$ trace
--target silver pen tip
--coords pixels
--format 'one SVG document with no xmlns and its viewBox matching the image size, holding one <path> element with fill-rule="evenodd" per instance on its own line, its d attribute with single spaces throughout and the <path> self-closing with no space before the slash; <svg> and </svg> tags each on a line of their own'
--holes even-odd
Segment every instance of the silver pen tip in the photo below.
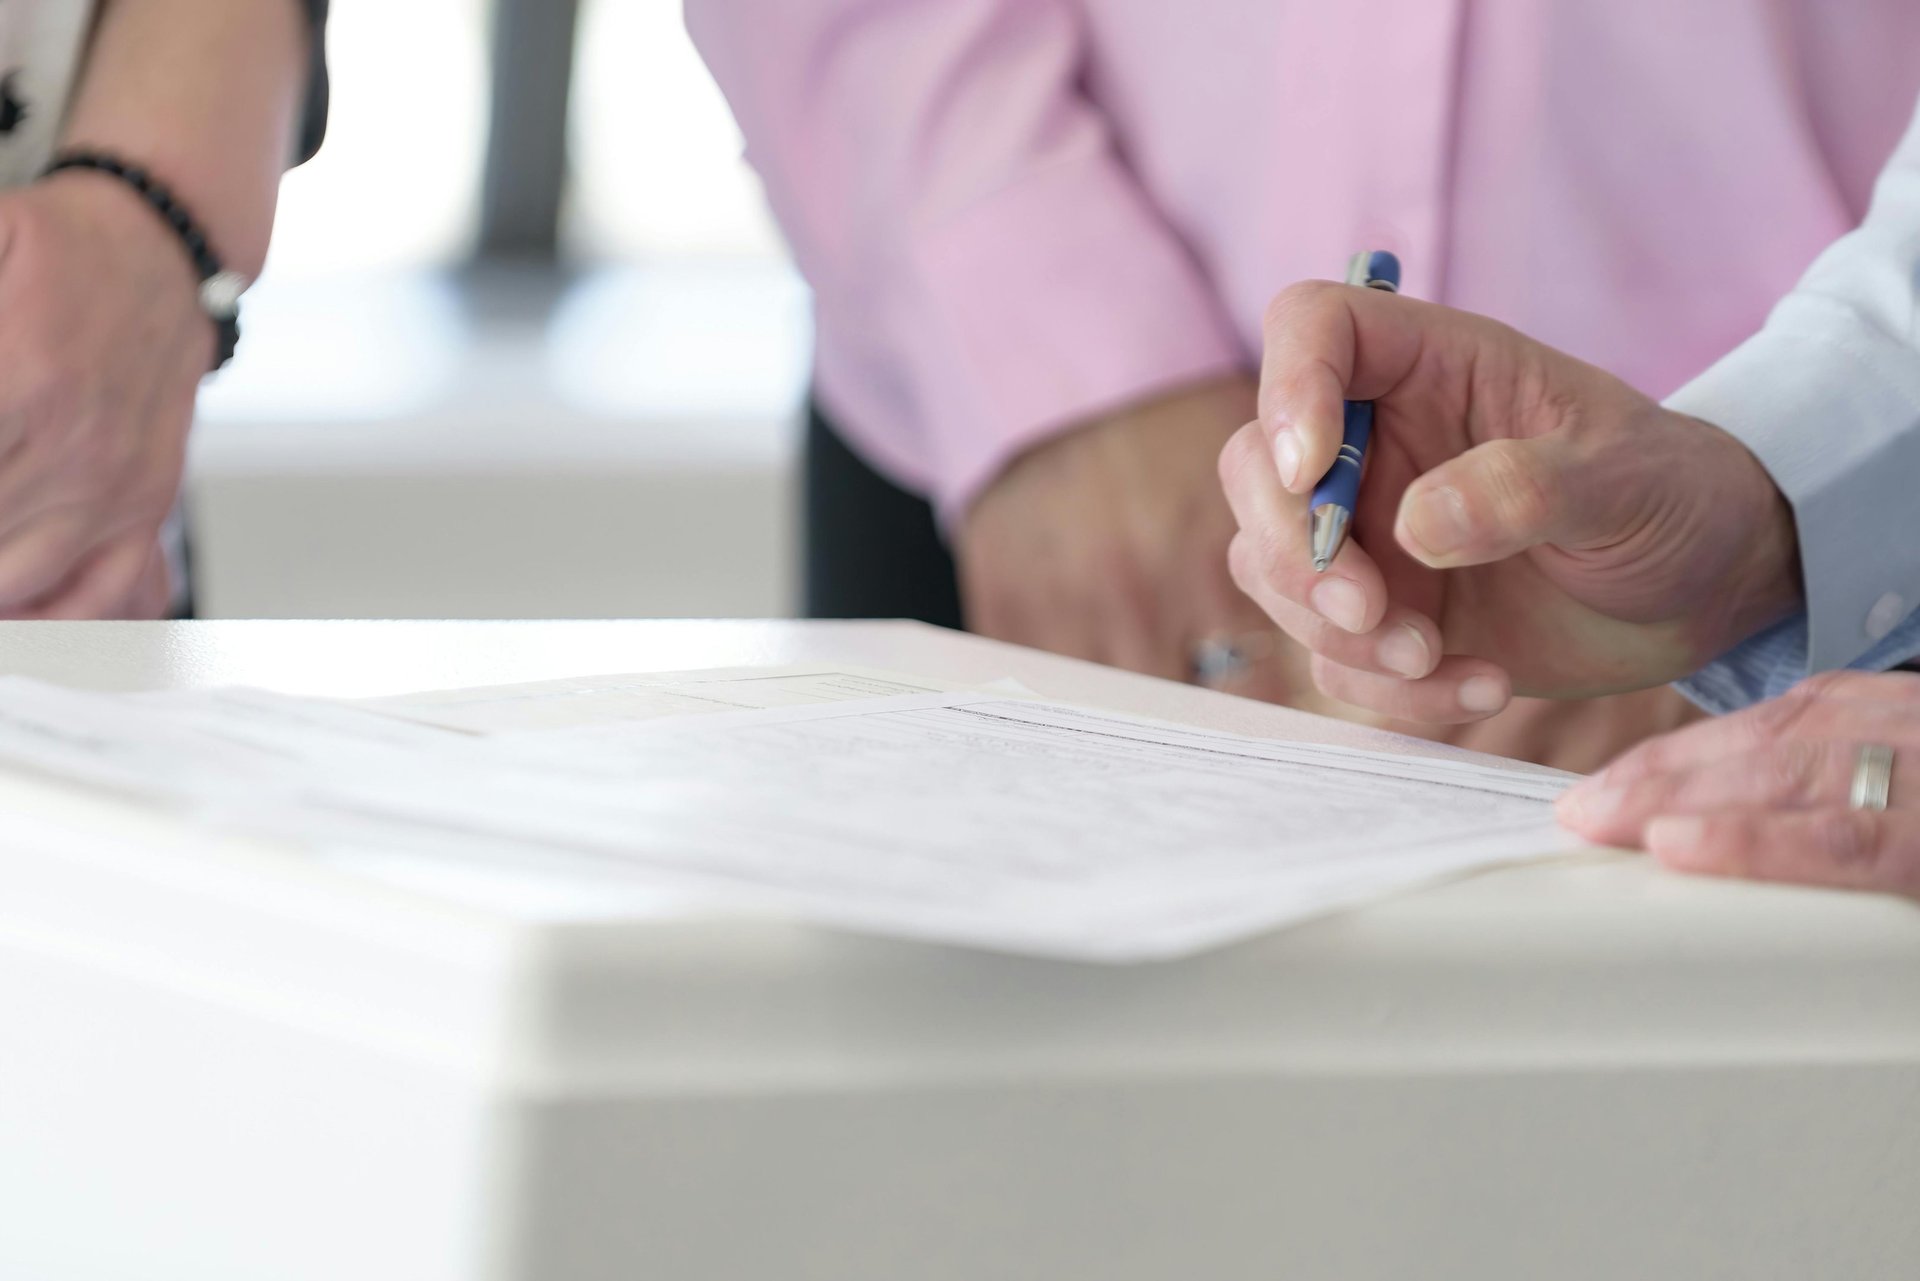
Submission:
<svg viewBox="0 0 1920 1281">
<path fill-rule="evenodd" d="M 1345 539 L 1351 518 L 1351 512 L 1335 503 L 1326 503 L 1312 510 L 1310 525 L 1310 554 L 1316 572 L 1325 572 L 1337 555 Z"/>
</svg>

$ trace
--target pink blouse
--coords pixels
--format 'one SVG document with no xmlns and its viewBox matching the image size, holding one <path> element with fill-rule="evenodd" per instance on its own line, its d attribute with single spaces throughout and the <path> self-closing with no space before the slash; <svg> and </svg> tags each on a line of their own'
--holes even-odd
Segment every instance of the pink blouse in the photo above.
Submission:
<svg viewBox="0 0 1920 1281">
<path fill-rule="evenodd" d="M 1874 180 L 1920 95 L 1920 4 L 1913 0 L 779 0 L 687 0 L 688 25 L 730 101 L 816 303 L 818 390 L 869 459 L 953 517 L 1014 453 L 1089 416 L 1186 381 L 1256 364 L 1264 303 L 1294 279 L 1335 275 L 1356 248 L 1391 248 L 1403 258 L 1407 293 L 1490 314 L 1663 396 L 1750 335 L 1822 248 L 1860 221 Z"/>
</svg>

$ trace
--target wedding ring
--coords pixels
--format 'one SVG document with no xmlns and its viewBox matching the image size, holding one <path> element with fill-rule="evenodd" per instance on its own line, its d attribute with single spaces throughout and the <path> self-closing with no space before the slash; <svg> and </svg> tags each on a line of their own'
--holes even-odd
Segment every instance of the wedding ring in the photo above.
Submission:
<svg viewBox="0 0 1920 1281">
<path fill-rule="evenodd" d="M 1888 807 L 1895 754 L 1891 747 L 1877 744 L 1867 744 L 1859 747 L 1851 783 L 1850 808 L 1854 810 L 1884 811 Z"/>
</svg>

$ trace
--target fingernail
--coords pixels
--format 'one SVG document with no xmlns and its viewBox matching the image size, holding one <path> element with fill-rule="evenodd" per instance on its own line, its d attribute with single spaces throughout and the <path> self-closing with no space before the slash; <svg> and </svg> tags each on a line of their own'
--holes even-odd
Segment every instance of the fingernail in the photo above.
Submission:
<svg viewBox="0 0 1920 1281">
<path fill-rule="evenodd" d="M 1313 608 L 1324 617 L 1345 630 L 1355 633 L 1363 632 L 1366 607 L 1365 595 L 1359 585 L 1348 579 L 1329 578 L 1315 586 L 1309 598 Z"/>
<path fill-rule="evenodd" d="M 1382 666 L 1395 673 L 1411 679 L 1418 679 L 1428 674 L 1431 669 L 1430 648 L 1420 630 L 1410 624 L 1402 624 L 1391 631 L 1378 645 L 1376 656 Z"/>
<path fill-rule="evenodd" d="M 1706 824 L 1704 819 L 1694 816 L 1669 816 L 1655 819 L 1646 827 L 1645 840 L 1646 847 L 1673 864 L 1690 864 L 1697 862 L 1697 855 L 1705 837 Z"/>
<path fill-rule="evenodd" d="M 1410 500 L 1403 517 L 1407 532 L 1430 556 L 1441 557 L 1449 555 L 1465 546 L 1470 536 L 1464 498 L 1458 490 L 1447 485 L 1418 493 Z"/>
<path fill-rule="evenodd" d="M 1289 427 L 1281 426 L 1276 432 L 1271 446 L 1277 471 L 1284 487 L 1291 490 L 1297 479 L 1300 466 L 1300 447 L 1294 431 Z"/>
<path fill-rule="evenodd" d="M 1489 676 L 1475 676 L 1469 678 L 1462 684 L 1459 697 L 1462 708 L 1467 711 L 1478 713 L 1491 713 L 1499 710 L 1507 704 L 1506 692 L 1501 682 Z"/>
<path fill-rule="evenodd" d="M 1589 827 L 1602 825 L 1620 809 L 1625 797 L 1624 789 L 1580 787 L 1565 792 L 1556 803 L 1556 809 L 1561 818 Z"/>
</svg>

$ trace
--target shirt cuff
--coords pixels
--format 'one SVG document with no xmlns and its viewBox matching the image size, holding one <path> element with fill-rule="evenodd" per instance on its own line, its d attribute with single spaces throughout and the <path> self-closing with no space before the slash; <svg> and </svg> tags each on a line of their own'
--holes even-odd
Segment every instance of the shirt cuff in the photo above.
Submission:
<svg viewBox="0 0 1920 1281">
<path fill-rule="evenodd" d="M 918 237 L 911 252 L 927 329 L 907 337 L 918 401 L 924 408 L 935 504 L 949 524 L 1015 454 L 1074 424 L 1170 388 L 1245 368 L 1249 362 L 1200 268 L 1112 155 L 1103 151 L 1058 162 L 985 199 Z"/>
<path fill-rule="evenodd" d="M 1920 352 L 1869 325 L 1843 303 L 1816 295 L 1798 295 L 1781 303 L 1763 330 L 1665 402 L 1670 409 L 1711 422 L 1736 437 L 1755 454 L 1792 506 L 1797 526 L 1807 608 L 1794 676 L 1855 665 L 1920 606 L 1920 539 L 1898 536 L 1889 519 L 1914 507 L 1915 478 L 1920 476 Z"/>
<path fill-rule="evenodd" d="M 1756 636 L 1676 686 L 1683 695 L 1712 714 L 1725 714 L 1785 693 L 1807 673 L 1807 616 L 1800 615 Z M 1920 655 L 1920 614 L 1913 614 L 1848 666 L 1859 670 L 1884 671 L 1908 664 Z"/>
</svg>

